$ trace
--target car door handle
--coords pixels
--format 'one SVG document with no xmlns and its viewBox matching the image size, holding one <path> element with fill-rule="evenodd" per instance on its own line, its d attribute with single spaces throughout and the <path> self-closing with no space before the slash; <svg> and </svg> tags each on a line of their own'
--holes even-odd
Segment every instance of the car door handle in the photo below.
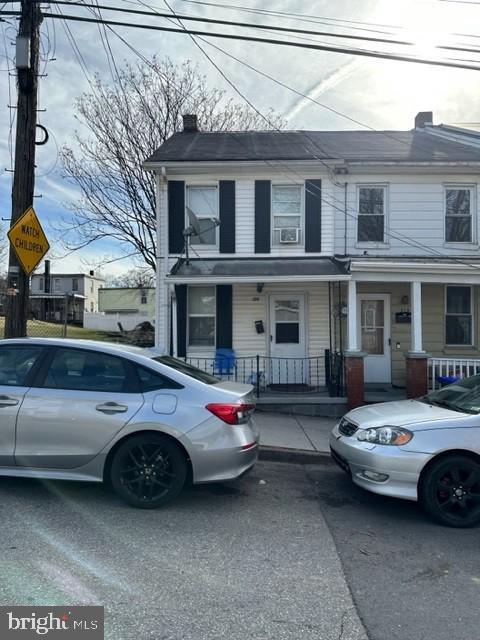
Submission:
<svg viewBox="0 0 480 640">
<path fill-rule="evenodd" d="M 0 395 L 0 407 L 15 406 L 19 403 L 19 400 L 14 398 L 9 397 L 5 395 Z"/>
<path fill-rule="evenodd" d="M 128 405 L 119 404 L 115 402 L 107 402 L 107 403 L 96 405 L 96 410 L 107 414 L 122 413 L 128 411 Z"/>
</svg>

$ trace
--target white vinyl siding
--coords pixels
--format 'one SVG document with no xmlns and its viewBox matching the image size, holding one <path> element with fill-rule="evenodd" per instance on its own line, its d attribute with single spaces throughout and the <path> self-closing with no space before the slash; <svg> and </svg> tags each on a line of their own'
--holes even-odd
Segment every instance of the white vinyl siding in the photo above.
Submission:
<svg viewBox="0 0 480 640">
<path fill-rule="evenodd" d="M 446 243 L 445 238 L 445 185 L 458 185 L 458 175 L 450 174 L 424 175 L 412 172 L 406 175 L 374 174 L 375 182 L 388 183 L 387 231 L 384 244 L 375 247 L 375 256 L 425 256 L 434 258 L 465 255 L 466 250 L 470 251 L 478 246 L 478 184 L 469 183 L 468 188 L 472 188 L 472 243 L 467 247 L 462 243 Z M 338 208 L 334 210 L 335 232 L 335 252 L 339 254 L 362 255 L 367 246 L 357 241 L 357 184 L 366 183 L 373 178 L 364 174 L 347 181 L 347 212 L 343 212 L 345 193 L 343 185 L 335 187 L 335 203 Z M 346 248 L 345 252 L 345 221 L 346 223 Z M 322 212 L 326 209 L 323 205 Z"/>
</svg>

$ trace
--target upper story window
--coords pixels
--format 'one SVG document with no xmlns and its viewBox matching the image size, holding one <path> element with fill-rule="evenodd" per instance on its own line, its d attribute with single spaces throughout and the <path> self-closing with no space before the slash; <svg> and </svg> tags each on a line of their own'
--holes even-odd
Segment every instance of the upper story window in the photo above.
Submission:
<svg viewBox="0 0 480 640">
<path fill-rule="evenodd" d="M 474 189 L 470 186 L 459 186 L 454 185 L 445 187 L 445 241 L 467 243 L 473 242 L 473 235 L 472 216 L 474 197 Z"/>
<path fill-rule="evenodd" d="M 73 278 L 72 281 L 72 291 L 78 291 L 78 278 Z"/>
<path fill-rule="evenodd" d="M 59 278 L 55 278 L 54 281 L 54 291 L 61 291 L 61 279 Z"/>
<path fill-rule="evenodd" d="M 214 286 L 192 286 L 188 288 L 188 345 L 194 347 L 211 347 L 215 345 L 216 298 Z"/>
<path fill-rule="evenodd" d="M 445 344 L 459 346 L 459 345 L 468 346 L 473 344 L 473 320 L 472 287 L 463 285 L 446 285 L 445 302 Z"/>
<path fill-rule="evenodd" d="M 141 296 L 140 303 L 143 304 L 147 304 L 147 295 L 146 293 L 142 293 Z"/>
<path fill-rule="evenodd" d="M 385 242 L 386 194 L 386 186 L 376 185 L 365 185 L 358 188 L 358 213 L 357 236 L 358 242 Z"/>
<path fill-rule="evenodd" d="M 39 290 L 42 291 L 44 290 L 44 278 L 39 278 Z"/>
<path fill-rule="evenodd" d="M 192 235 L 189 242 L 194 245 L 210 247 L 214 247 L 218 246 L 218 227 L 215 221 L 219 217 L 218 208 L 218 194 L 216 186 L 199 186 L 187 186 L 186 200 L 186 204 L 198 219 L 200 228 L 200 235 Z M 187 226 L 190 224 L 187 215 Z"/>
<path fill-rule="evenodd" d="M 272 215 L 273 244 L 279 246 L 302 243 L 302 187 L 298 185 L 272 185 L 272 195 L 271 199 Z"/>
</svg>

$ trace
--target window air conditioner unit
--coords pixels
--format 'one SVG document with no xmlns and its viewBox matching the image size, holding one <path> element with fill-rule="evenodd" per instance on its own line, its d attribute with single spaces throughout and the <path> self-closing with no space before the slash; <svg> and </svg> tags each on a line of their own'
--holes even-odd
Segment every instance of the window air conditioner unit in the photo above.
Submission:
<svg viewBox="0 0 480 640">
<path fill-rule="evenodd" d="M 285 244 L 295 244 L 299 242 L 299 235 L 300 229 L 297 227 L 293 228 L 280 228 L 280 243 Z"/>
</svg>

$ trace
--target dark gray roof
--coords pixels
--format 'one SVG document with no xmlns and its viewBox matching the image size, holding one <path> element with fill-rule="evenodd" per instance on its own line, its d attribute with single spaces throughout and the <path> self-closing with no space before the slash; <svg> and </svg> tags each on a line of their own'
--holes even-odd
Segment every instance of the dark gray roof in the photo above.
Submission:
<svg viewBox="0 0 480 640">
<path fill-rule="evenodd" d="M 397 161 L 401 162 L 436 161 L 480 161 L 480 150 L 418 130 L 410 131 L 303 131 L 231 132 L 182 132 L 176 133 L 154 152 L 147 162 L 175 162 L 288 160 L 343 159 L 347 161 Z"/>
<path fill-rule="evenodd" d="M 266 277 L 277 276 L 289 277 L 294 276 L 339 276 L 348 274 L 348 263 L 341 262 L 330 258 L 248 258 L 219 258 L 191 259 L 188 265 L 182 257 L 173 267 L 171 271 L 171 277 L 184 278 L 198 277 L 200 279 L 207 277 L 219 278 L 226 277 L 252 277 L 261 279 Z"/>
</svg>

